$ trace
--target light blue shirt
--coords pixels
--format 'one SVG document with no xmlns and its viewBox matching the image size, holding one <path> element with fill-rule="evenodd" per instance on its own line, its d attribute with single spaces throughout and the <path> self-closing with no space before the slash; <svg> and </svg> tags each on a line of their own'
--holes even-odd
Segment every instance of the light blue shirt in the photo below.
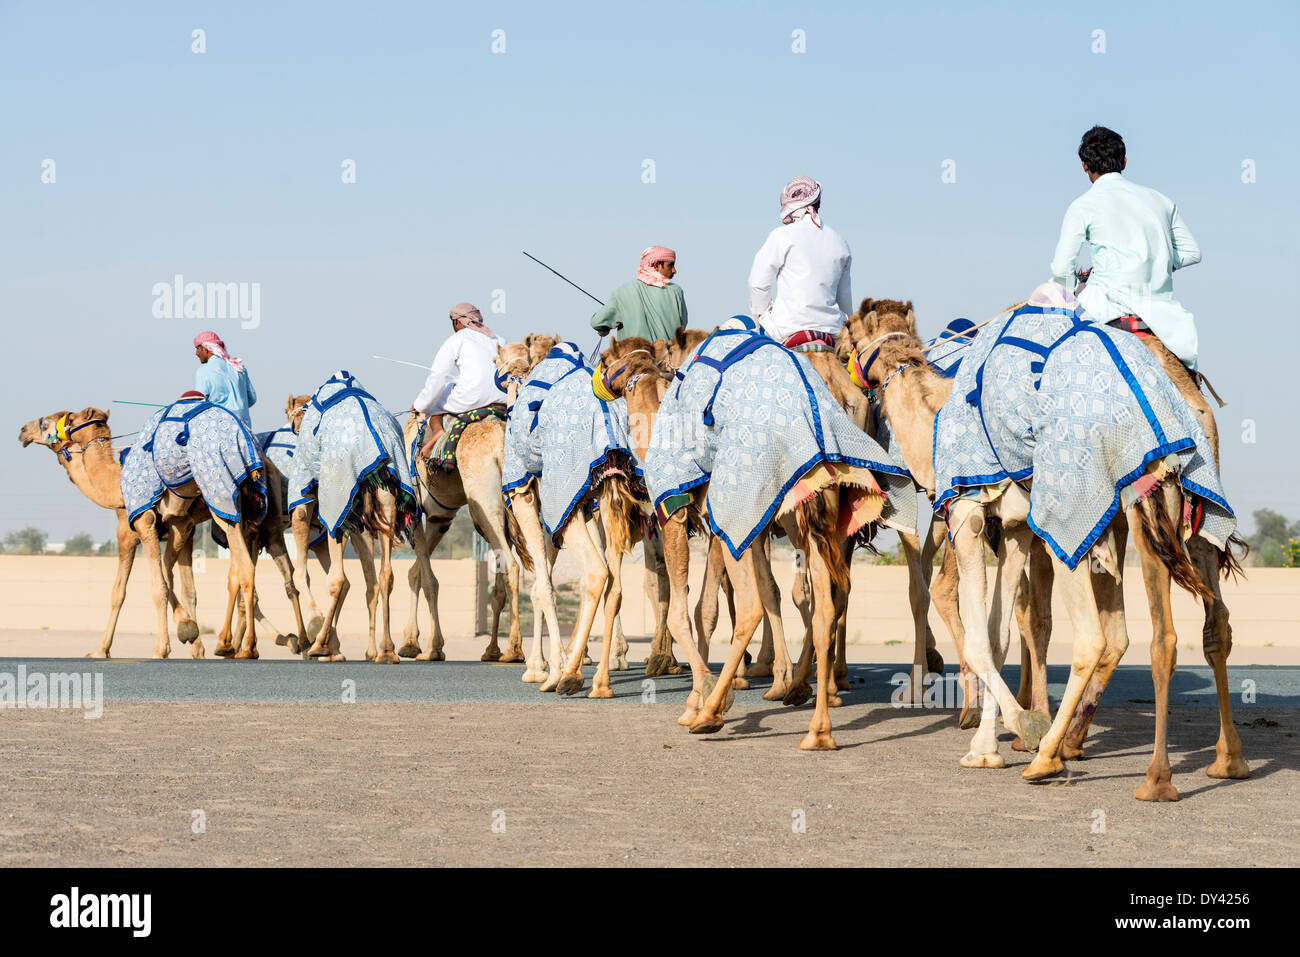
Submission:
<svg viewBox="0 0 1300 957">
<path fill-rule="evenodd" d="M 250 408 L 258 400 L 246 369 L 236 371 L 234 367 L 218 356 L 212 355 L 207 362 L 198 366 L 195 377 L 195 388 L 206 396 L 208 400 L 231 411 L 251 430 Z"/>
<path fill-rule="evenodd" d="M 1125 315 L 1137 315 L 1187 366 L 1196 369 L 1198 341 L 1193 315 L 1173 298 L 1172 275 L 1175 270 L 1201 261 L 1201 251 L 1172 201 L 1155 190 L 1132 183 L 1117 172 L 1101 175 L 1086 193 L 1075 200 L 1067 210 L 1051 267 L 1053 280 L 1072 290 L 1075 285 L 1074 268 L 1082 242 L 1092 243 L 1092 270 L 1078 300 L 1093 319 L 1104 322 Z"/>
</svg>

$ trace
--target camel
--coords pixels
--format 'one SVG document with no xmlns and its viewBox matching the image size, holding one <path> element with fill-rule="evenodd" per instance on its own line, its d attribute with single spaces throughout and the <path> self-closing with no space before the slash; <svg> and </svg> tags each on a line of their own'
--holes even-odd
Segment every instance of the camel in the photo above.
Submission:
<svg viewBox="0 0 1300 957">
<path fill-rule="evenodd" d="M 507 496 L 511 534 L 524 566 L 534 571 L 534 638 L 523 680 L 539 683 L 539 690 L 571 695 L 583 689 L 582 666 L 598 603 L 604 598 L 606 623 L 601 658 L 588 698 L 612 698 L 609 680 L 612 657 L 617 668 L 627 668 L 627 647 L 618 616 L 621 605 L 621 558 L 641 537 L 640 509 L 630 485 L 631 463 L 616 451 L 607 451 L 591 469 L 592 475 L 550 536 L 542 522 L 541 494 L 547 481 L 557 481 L 543 472 L 516 475 L 524 456 L 533 461 L 530 468 L 537 469 L 545 450 L 566 447 L 568 442 L 542 439 L 553 419 L 537 395 L 564 394 L 564 401 L 581 400 L 590 386 L 590 372 L 561 386 L 565 373 L 585 369 L 581 356 L 568 345 L 556 349 L 553 337 L 533 336 L 497 351 L 498 378 L 506 392 L 512 413 L 510 439 Z M 581 609 L 567 652 L 561 649 L 551 574 L 558 544 L 573 548 L 583 567 L 583 595 Z M 550 637 L 550 655 L 542 657 L 539 616 L 544 616 Z M 529 374 L 547 358 L 554 364 L 538 370 L 541 379 Z M 529 396 L 527 408 L 515 408 L 521 394 Z M 540 428 L 537 439 L 531 439 L 534 428 Z"/>
<path fill-rule="evenodd" d="M 1092 562 L 1082 561 L 1072 569 L 1053 554 L 1050 560 L 1061 583 L 1076 635 L 1074 660 L 1065 694 L 1050 728 L 1041 713 L 1025 710 L 997 675 L 1006 649 L 1009 616 L 1028 550 L 1029 495 L 1014 481 L 978 497 L 954 499 L 947 515 L 958 560 L 965 653 L 989 689 L 976 736 L 961 763 L 966 767 L 1003 767 L 991 725 L 1000 704 L 1004 722 L 1039 753 L 1021 775 L 1035 781 L 1063 771 L 1061 757 L 1079 753 L 1097 702 L 1128 643 L 1123 614 L 1122 565 L 1128 529 L 1133 528 L 1153 618 L 1152 670 L 1156 693 L 1156 737 L 1144 784 L 1134 794 L 1140 800 L 1177 800 L 1167 757 L 1168 687 L 1176 644 L 1168 599 L 1171 579 L 1202 597 L 1209 612 L 1216 598 L 1189 557 L 1174 529 L 1183 516 L 1183 492 L 1176 481 L 1162 481 L 1153 473 L 1154 488 L 1113 521 L 1091 553 L 1102 570 L 1094 572 Z M 879 390 L 883 407 L 914 476 L 933 497 L 937 481 L 933 461 L 934 421 L 953 386 L 929 365 L 911 317 L 874 310 L 853 320 L 858 365 L 864 378 Z M 1245 777 L 1248 773 L 1231 719 L 1225 668 L 1230 635 L 1206 642 L 1205 655 L 1215 671 L 1222 718 L 1216 760 L 1206 772 L 1213 777 Z M 983 531 L 989 518 L 1001 522 L 998 581 L 990 616 L 984 617 Z M 1216 573 L 1231 566 L 1232 556 L 1226 549 L 1218 555 Z"/>
<path fill-rule="evenodd" d="M 362 565 L 370 621 L 366 659 L 389 664 L 400 663 L 391 636 L 392 547 L 398 535 L 409 534 L 414 545 L 423 540 L 416 522 L 418 507 L 405 456 L 401 430 L 394 418 L 345 370 L 334 373 L 301 409 L 295 409 L 291 420 L 299 441 L 289 485 L 291 522 L 298 552 L 305 555 L 311 520 L 318 515 L 327 530 L 330 561 L 330 599 L 321 628 L 307 654 L 331 661 L 343 660 L 336 626 L 349 588 L 343 557 L 350 539 Z M 376 539 L 380 550 L 380 566 L 376 575 L 374 553 Z M 382 639 L 376 643 L 376 610 Z"/>
<path fill-rule="evenodd" d="M 765 553 L 765 538 L 772 526 L 758 531 L 747 547 L 734 557 L 730 548 L 722 550 L 727 575 L 732 581 L 737 605 L 733 640 L 720 676 L 715 683 L 692 633 L 692 623 L 686 612 L 689 553 L 686 542 L 687 528 L 708 484 L 708 478 L 689 493 L 692 503 L 674 509 L 661 526 L 670 583 L 669 626 L 673 636 L 689 655 L 694 680 L 686 711 L 678 720 L 694 733 L 711 733 L 720 729 L 733 692 L 732 682 L 742 662 L 744 650 L 766 611 L 777 620 L 780 608 L 768 605 L 777 592 L 766 563 L 756 559 Z M 777 515 L 776 522 L 796 544 L 803 546 L 811 572 L 811 624 L 817 664 L 817 699 L 808 734 L 799 744 L 803 750 L 829 750 L 835 748 L 828 711 L 831 679 L 830 654 L 835 622 L 843 613 L 847 595 L 847 570 L 840 545 L 834 540 L 838 519 L 840 488 L 832 481 L 795 507 Z M 601 359 L 606 389 L 627 399 L 630 421 L 655 424 L 668 386 L 655 365 L 651 342 L 635 338 L 614 342 Z M 647 458 L 652 429 L 643 425 L 633 433 L 638 456 L 652 468 Z"/>
<path fill-rule="evenodd" d="M 61 411 L 29 421 L 20 429 L 19 440 L 23 447 L 38 443 L 49 447 L 73 484 L 92 502 L 115 512 L 117 519 L 117 567 L 112 593 L 109 617 L 98 651 L 89 653 L 87 657 L 109 658 L 117 624 L 140 539 L 128 522 L 121 489 L 121 466 L 112 446 L 108 412 L 88 406 L 80 412 Z M 178 634 L 183 642 L 192 643 L 191 652 L 194 657 L 203 657 L 204 651 L 195 619 L 195 593 L 191 561 L 192 540 L 178 533 L 168 538 L 164 579 L 166 583 L 165 598 L 175 618 Z M 182 600 L 178 600 L 172 585 L 171 570 L 179 562 Z"/>
<path fill-rule="evenodd" d="M 220 635 L 216 654 L 244 659 L 259 657 L 256 646 L 255 556 L 250 548 L 267 516 L 266 476 L 278 482 L 278 472 L 260 458 L 254 438 L 232 412 L 208 402 L 198 393 L 186 393 L 182 398 L 150 416 L 140 430 L 137 443 L 121 468 L 121 486 L 129 525 L 139 536 L 151 567 L 158 631 L 154 657 L 165 658 L 171 654 L 167 620 L 168 565 L 161 555 L 160 538 L 166 535 L 182 566 L 182 587 L 192 589 L 192 576 L 186 581 L 195 524 L 209 516 L 228 541 L 232 565 L 230 586 L 236 581 L 245 619 L 242 644 L 236 649 L 230 640 L 229 622 L 234 596 L 228 598 L 227 624 Z M 201 657 L 203 652 L 194 627 L 192 656 Z M 283 539 L 266 543 L 269 550 L 283 552 Z M 178 627 L 178 636 L 183 643 L 189 630 Z M 221 470 L 239 468 L 239 475 Z"/>
</svg>

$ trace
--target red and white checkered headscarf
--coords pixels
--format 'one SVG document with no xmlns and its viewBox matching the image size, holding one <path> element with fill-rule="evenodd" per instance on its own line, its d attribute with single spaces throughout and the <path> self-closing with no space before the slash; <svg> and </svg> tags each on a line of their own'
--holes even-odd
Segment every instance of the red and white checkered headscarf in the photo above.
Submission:
<svg viewBox="0 0 1300 957">
<path fill-rule="evenodd" d="M 193 341 L 195 347 L 203 346 L 208 352 L 227 362 L 237 371 L 242 371 L 244 367 L 242 362 L 239 358 L 228 355 L 223 341 L 214 331 L 206 331 L 197 335 Z"/>
<path fill-rule="evenodd" d="M 814 224 L 820 229 L 821 225 L 817 210 L 813 208 L 813 204 L 819 201 L 821 194 L 820 184 L 807 176 L 795 176 L 783 189 L 780 199 L 780 214 L 782 224 L 789 224 L 806 215 L 811 217 Z"/>
<path fill-rule="evenodd" d="M 675 262 L 676 256 L 674 250 L 661 246 L 650 246 L 641 252 L 640 264 L 636 278 L 640 281 L 649 285 L 660 287 L 665 287 L 669 280 L 651 267 L 657 262 Z"/>
</svg>

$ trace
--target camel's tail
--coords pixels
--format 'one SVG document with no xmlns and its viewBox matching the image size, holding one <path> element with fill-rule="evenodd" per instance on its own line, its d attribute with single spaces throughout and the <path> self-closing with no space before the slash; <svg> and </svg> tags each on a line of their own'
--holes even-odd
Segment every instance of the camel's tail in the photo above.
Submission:
<svg viewBox="0 0 1300 957">
<path fill-rule="evenodd" d="M 512 507 L 508 505 L 504 508 L 505 516 L 505 532 L 507 547 L 513 548 L 523 567 L 531 573 L 534 569 L 533 560 L 526 546 L 524 537 Z"/>
<path fill-rule="evenodd" d="M 600 506 L 609 538 L 609 544 L 618 554 L 630 552 L 634 539 L 633 522 L 640 522 L 640 509 L 627 478 L 619 475 L 612 475 L 605 478 L 601 485 L 600 496 Z"/>
<path fill-rule="evenodd" d="M 849 585 L 849 570 L 842 551 L 836 539 L 837 521 L 829 499 L 832 494 L 838 498 L 839 487 L 832 487 L 798 506 L 796 510 L 796 526 L 801 546 L 806 550 L 811 546 L 816 547 L 830 572 L 833 586 L 846 592 Z"/>
<path fill-rule="evenodd" d="M 1169 572 L 1173 580 L 1180 586 L 1203 600 L 1214 601 L 1213 593 L 1200 576 L 1190 559 L 1166 508 L 1162 507 L 1162 496 L 1158 493 L 1147 496 L 1138 503 L 1137 510 L 1140 519 L 1137 534 L 1142 534 L 1148 547 Z"/>
<path fill-rule="evenodd" d="M 1234 533 L 1229 537 L 1226 547 L 1220 550 L 1218 556 L 1218 569 L 1220 576 L 1225 578 L 1230 575 L 1235 580 L 1244 574 L 1241 561 L 1249 552 L 1249 544 L 1242 538 Z"/>
</svg>

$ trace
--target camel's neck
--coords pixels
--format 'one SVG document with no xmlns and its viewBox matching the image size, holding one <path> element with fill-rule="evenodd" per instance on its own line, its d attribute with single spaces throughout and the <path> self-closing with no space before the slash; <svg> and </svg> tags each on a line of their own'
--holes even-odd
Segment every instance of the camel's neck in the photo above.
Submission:
<svg viewBox="0 0 1300 957">
<path fill-rule="evenodd" d="M 637 383 L 630 393 L 625 394 L 629 419 L 629 436 L 638 458 L 643 464 L 646 460 L 650 440 L 662 397 L 659 392 L 660 380 L 652 375 L 648 375 Z"/>
<path fill-rule="evenodd" d="M 933 465 L 933 432 L 936 417 L 952 388 L 952 381 L 927 368 L 912 367 L 890 378 L 881 392 L 880 399 L 884 413 L 895 436 L 905 464 L 915 480 L 933 497 L 935 490 L 935 477 Z"/>
<path fill-rule="evenodd" d="M 68 474 L 69 478 L 86 497 L 101 507 L 113 509 L 121 508 L 124 504 L 120 486 L 121 480 L 121 468 L 112 449 L 110 440 L 91 442 L 80 450 L 71 450 L 70 458 L 66 459 L 59 453 L 58 458 Z"/>
</svg>

